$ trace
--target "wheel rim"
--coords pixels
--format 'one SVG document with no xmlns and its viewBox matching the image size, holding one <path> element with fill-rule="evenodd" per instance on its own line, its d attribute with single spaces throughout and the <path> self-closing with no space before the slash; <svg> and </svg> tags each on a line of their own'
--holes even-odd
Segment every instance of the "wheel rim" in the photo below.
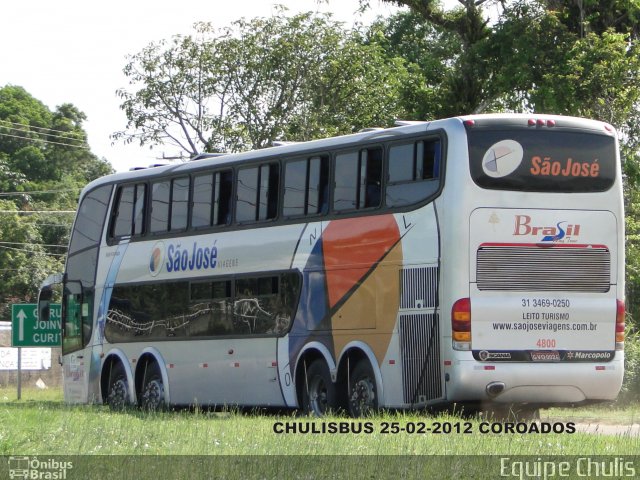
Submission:
<svg viewBox="0 0 640 480">
<path fill-rule="evenodd" d="M 375 409 L 375 388 L 373 383 L 369 377 L 363 377 L 356 380 L 351 388 L 350 403 L 352 407 L 352 411 L 358 416 L 368 413 Z"/>
<path fill-rule="evenodd" d="M 145 385 L 145 389 L 142 396 L 142 406 L 146 409 L 150 410 L 154 410 L 159 409 L 163 405 L 164 399 L 164 389 L 162 381 L 159 379 L 153 379 Z"/>
<path fill-rule="evenodd" d="M 123 408 L 127 404 L 128 400 L 128 384 L 124 378 L 117 378 L 112 384 L 109 392 L 108 399 L 109 405 L 115 408 Z"/>
<path fill-rule="evenodd" d="M 324 381 L 319 375 L 318 377 L 313 378 L 309 386 L 309 404 L 312 412 L 318 415 L 322 415 L 326 413 L 328 408 L 328 395 L 327 386 Z"/>
</svg>

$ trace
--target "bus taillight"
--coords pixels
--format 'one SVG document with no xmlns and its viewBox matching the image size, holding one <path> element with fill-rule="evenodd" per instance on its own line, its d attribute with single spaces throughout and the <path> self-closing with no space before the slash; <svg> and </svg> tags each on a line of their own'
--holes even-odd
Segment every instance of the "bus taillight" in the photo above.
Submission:
<svg viewBox="0 0 640 480">
<path fill-rule="evenodd" d="M 621 300 L 617 300 L 616 325 L 615 336 L 616 346 L 616 350 L 624 350 L 625 330 L 625 303 Z"/>
<path fill-rule="evenodd" d="M 451 314 L 453 340 L 455 349 L 462 350 L 469 350 L 471 341 L 471 305 L 470 298 L 463 298 L 458 300 L 453 304 Z"/>
</svg>

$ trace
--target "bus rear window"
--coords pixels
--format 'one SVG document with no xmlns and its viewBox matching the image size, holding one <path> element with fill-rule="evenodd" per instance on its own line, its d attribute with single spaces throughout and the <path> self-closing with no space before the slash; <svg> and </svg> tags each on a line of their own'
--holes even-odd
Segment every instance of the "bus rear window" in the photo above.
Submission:
<svg viewBox="0 0 640 480">
<path fill-rule="evenodd" d="M 615 139 L 610 135 L 584 132 L 524 130 L 511 129 L 497 130 L 478 129 L 468 131 L 470 168 L 473 179 L 481 188 L 538 192 L 596 192 L 608 190 L 615 180 L 616 168 Z"/>
</svg>

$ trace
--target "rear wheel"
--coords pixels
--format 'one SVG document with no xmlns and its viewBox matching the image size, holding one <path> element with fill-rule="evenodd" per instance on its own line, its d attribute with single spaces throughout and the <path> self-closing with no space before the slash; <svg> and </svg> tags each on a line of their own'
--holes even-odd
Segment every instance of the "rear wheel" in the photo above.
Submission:
<svg viewBox="0 0 640 480">
<path fill-rule="evenodd" d="M 303 387 L 302 403 L 305 413 L 309 413 L 318 416 L 323 416 L 335 409 L 336 403 L 336 396 L 335 385 L 332 381 L 328 367 L 323 360 L 314 360 L 306 371 L 305 385 Z"/>
<path fill-rule="evenodd" d="M 165 408 L 164 385 L 161 373 L 157 363 L 153 362 L 148 365 L 140 397 L 140 405 L 144 410 L 153 411 L 161 410 Z"/>
<path fill-rule="evenodd" d="M 378 408 L 378 395 L 375 377 L 372 367 L 367 360 L 360 360 L 354 368 L 350 376 L 349 383 L 349 395 L 348 404 L 349 412 L 352 417 L 362 417 L 374 413 Z"/>
<path fill-rule="evenodd" d="M 129 386 L 127 377 L 123 365 L 119 362 L 111 366 L 110 378 L 107 399 L 107 403 L 112 410 L 121 410 L 129 405 Z"/>
</svg>

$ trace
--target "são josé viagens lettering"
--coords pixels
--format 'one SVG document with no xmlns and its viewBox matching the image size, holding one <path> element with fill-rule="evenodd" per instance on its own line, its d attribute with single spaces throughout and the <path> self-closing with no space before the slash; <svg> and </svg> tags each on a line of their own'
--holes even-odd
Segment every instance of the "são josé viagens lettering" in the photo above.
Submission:
<svg viewBox="0 0 640 480">
<path fill-rule="evenodd" d="M 577 161 L 569 157 L 563 165 L 562 161 L 553 160 L 549 157 L 534 156 L 531 160 L 531 164 L 530 173 L 535 176 L 548 176 L 579 177 L 586 177 L 597 178 L 600 174 L 600 167 L 596 158 L 593 162 L 586 161 L 584 162 Z"/>
<path fill-rule="evenodd" d="M 169 244 L 167 251 L 167 255 L 166 268 L 167 272 L 177 272 L 190 270 L 211 269 L 215 269 L 217 265 L 218 250 L 216 245 L 203 247 L 194 242 L 192 248 L 182 248 L 181 244 Z"/>
</svg>

